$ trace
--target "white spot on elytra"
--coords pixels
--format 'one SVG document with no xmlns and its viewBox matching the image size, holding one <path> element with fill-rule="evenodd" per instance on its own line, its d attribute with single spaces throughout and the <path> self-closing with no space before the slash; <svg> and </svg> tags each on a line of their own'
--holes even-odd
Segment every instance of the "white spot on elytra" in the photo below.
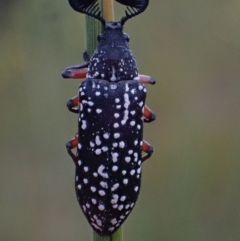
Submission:
<svg viewBox="0 0 240 241">
<path fill-rule="evenodd" d="M 103 188 L 108 188 L 108 186 L 107 182 L 101 181 L 100 184 Z"/>
<path fill-rule="evenodd" d="M 97 200 L 93 198 L 91 200 L 93 204 L 96 204 L 97 202 Z"/>
<path fill-rule="evenodd" d="M 98 220 L 96 220 L 98 226 L 102 226 L 102 222 L 99 218 Z"/>
<path fill-rule="evenodd" d="M 135 162 L 139 161 L 138 160 L 138 153 L 135 152 L 134 155 L 135 158 L 134 159 Z"/>
<path fill-rule="evenodd" d="M 125 160 L 128 164 L 130 162 L 131 158 L 129 157 L 125 157 Z"/>
<path fill-rule="evenodd" d="M 78 147 L 79 150 L 80 148 L 81 150 L 82 146 L 79 142 Z"/>
<path fill-rule="evenodd" d="M 113 197 L 113 199 L 111 199 L 111 203 L 114 204 L 116 204 L 118 202 L 119 196 L 116 194 L 114 194 Z"/>
<path fill-rule="evenodd" d="M 116 138 L 116 139 L 120 137 L 120 134 L 118 133 L 114 133 L 114 138 Z"/>
<path fill-rule="evenodd" d="M 128 179 L 124 179 L 123 182 L 125 184 L 129 183 L 128 182 Z"/>
<path fill-rule="evenodd" d="M 119 103 L 120 101 L 119 97 L 118 99 L 117 97 L 115 100 L 115 103 Z"/>
<path fill-rule="evenodd" d="M 117 147 L 118 145 L 118 143 L 114 142 L 113 145 L 113 147 Z"/>
<path fill-rule="evenodd" d="M 144 88 L 142 85 L 139 85 L 138 89 L 141 90 Z"/>
<path fill-rule="evenodd" d="M 109 79 L 112 81 L 116 81 L 116 78 L 115 74 L 116 70 L 115 72 L 115 68 L 116 67 L 112 66 L 112 77 Z"/>
<path fill-rule="evenodd" d="M 123 170 L 122 173 L 124 175 L 127 173 L 126 170 Z"/>
<path fill-rule="evenodd" d="M 137 192 L 139 188 L 137 185 L 134 189 L 135 192 Z"/>
<path fill-rule="evenodd" d="M 96 145 L 94 143 L 90 141 L 90 146 L 93 147 Z"/>
<path fill-rule="evenodd" d="M 122 205 L 121 204 L 118 208 L 119 212 L 120 211 L 122 210 L 124 206 Z"/>
<path fill-rule="evenodd" d="M 112 225 L 115 225 L 117 222 L 116 218 L 115 218 L 111 220 Z"/>
<path fill-rule="evenodd" d="M 125 108 L 123 120 L 121 122 L 122 126 L 123 125 L 127 122 L 129 113 L 129 110 L 128 109 L 130 104 L 129 97 L 129 96 L 126 92 L 124 95 L 124 102 L 125 100 L 124 104 L 124 108 Z"/>
<path fill-rule="evenodd" d="M 91 224 L 91 225 L 95 227 L 96 229 L 103 230 L 101 228 L 97 226 L 93 221 Z"/>
<path fill-rule="evenodd" d="M 110 135 L 108 134 L 110 133 L 106 133 L 102 136 L 106 139 L 108 139 Z"/>
<path fill-rule="evenodd" d="M 122 140 L 119 144 L 120 149 L 121 148 L 124 148 L 125 146 L 125 144 Z"/>
<path fill-rule="evenodd" d="M 113 162 L 117 162 L 118 153 L 110 153 L 112 154 L 112 158 Z"/>
<path fill-rule="evenodd" d="M 100 196 L 104 196 L 106 194 L 104 190 L 99 190 L 99 192 L 98 192 Z"/>
<path fill-rule="evenodd" d="M 101 94 L 98 90 L 96 93 L 95 91 L 95 95 L 98 96 Z"/>
<path fill-rule="evenodd" d="M 97 146 L 101 145 L 101 141 L 99 136 L 98 135 L 95 137 L 95 141 L 96 145 L 99 145 Z"/>
<path fill-rule="evenodd" d="M 114 123 L 114 128 L 118 128 L 119 126 L 119 124 L 118 123 Z"/>
<path fill-rule="evenodd" d="M 116 183 L 112 186 L 111 191 L 115 191 L 119 186 L 119 183 Z"/>
<path fill-rule="evenodd" d="M 118 170 L 118 166 L 113 166 L 112 169 L 113 171 L 117 171 Z"/>
<path fill-rule="evenodd" d="M 93 106 L 95 104 L 93 102 L 89 101 L 87 102 L 89 106 Z"/>
<path fill-rule="evenodd" d="M 78 160 L 78 164 L 80 167 L 82 163 L 81 160 Z"/>
<path fill-rule="evenodd" d="M 80 190 L 81 190 L 82 186 L 80 184 L 76 187 Z"/>
<path fill-rule="evenodd" d="M 131 121 L 130 124 L 132 126 L 133 126 L 137 123 L 135 121 Z"/>
<path fill-rule="evenodd" d="M 119 118 L 120 115 L 117 113 L 115 113 L 114 116 L 115 118 Z"/>
<path fill-rule="evenodd" d="M 134 169 L 130 171 L 130 174 L 133 175 L 135 174 L 135 170 Z"/>
<path fill-rule="evenodd" d="M 96 149 L 95 151 L 96 155 L 100 155 L 101 153 L 101 149 Z"/>
<path fill-rule="evenodd" d="M 86 179 L 83 179 L 83 181 L 86 185 L 88 183 L 88 179 L 84 178 Z"/>
<path fill-rule="evenodd" d="M 96 109 L 96 111 L 99 115 L 102 111 L 101 109 Z"/>
<path fill-rule="evenodd" d="M 105 206 L 101 204 L 98 206 L 98 208 L 101 212 L 102 211 L 105 209 Z"/>
<path fill-rule="evenodd" d="M 85 173 L 86 171 L 87 173 L 89 169 L 86 165 L 84 168 Z"/>
<path fill-rule="evenodd" d="M 86 129 L 86 121 L 84 120 L 82 120 L 82 126 L 81 127 L 83 130 Z"/>
<path fill-rule="evenodd" d="M 106 173 L 102 171 L 106 168 L 104 167 L 106 166 L 100 165 L 98 169 L 98 171 L 99 175 L 100 175 L 104 178 L 108 178 L 109 177 L 107 173 Z"/>
<path fill-rule="evenodd" d="M 133 115 L 137 112 L 134 110 L 130 112 L 131 114 L 132 115 Z"/>
<path fill-rule="evenodd" d="M 103 146 L 102 149 L 104 152 L 108 151 L 108 147 L 107 146 Z"/>
<path fill-rule="evenodd" d="M 133 152 L 133 150 L 129 150 L 128 153 L 129 154 L 131 155 Z"/>
<path fill-rule="evenodd" d="M 125 201 L 126 200 L 126 196 L 122 196 L 120 199 L 120 201 Z"/>
</svg>

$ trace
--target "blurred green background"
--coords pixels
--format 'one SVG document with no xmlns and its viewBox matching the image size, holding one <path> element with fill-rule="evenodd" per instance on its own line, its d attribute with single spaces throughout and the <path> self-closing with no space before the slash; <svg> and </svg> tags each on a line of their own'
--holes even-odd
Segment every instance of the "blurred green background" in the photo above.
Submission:
<svg viewBox="0 0 240 241">
<path fill-rule="evenodd" d="M 157 81 L 156 86 L 148 86 L 148 94 L 147 103 L 157 115 L 157 121 L 145 126 L 145 139 L 155 147 L 154 156 L 144 164 L 141 192 L 136 207 L 124 225 L 124 241 L 155 241 L 240 241 L 240 110 L 240 1 L 197 0 L 150 0 L 150 5 L 144 13 L 126 23 L 125 30 L 131 37 L 131 48 L 137 59 L 140 72 L 155 77 Z M 91 230 L 78 205 L 74 189 L 74 166 L 65 149 L 65 143 L 77 132 L 77 117 L 69 112 L 65 105 L 66 101 L 78 93 L 79 80 L 62 80 L 61 71 L 67 66 L 82 62 L 82 52 L 85 47 L 85 18 L 71 9 L 67 1 L 27 0 L 1 0 L 0 5 L 0 138 L 0 241 L 64 241 L 91 240 Z M 116 19 L 123 15 L 123 9 L 115 4 Z"/>
</svg>

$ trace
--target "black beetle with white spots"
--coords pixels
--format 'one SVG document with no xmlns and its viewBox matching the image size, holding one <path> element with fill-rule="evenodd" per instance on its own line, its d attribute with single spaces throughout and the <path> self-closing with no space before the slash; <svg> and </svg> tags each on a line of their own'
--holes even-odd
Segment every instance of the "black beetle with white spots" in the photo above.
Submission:
<svg viewBox="0 0 240 241">
<path fill-rule="evenodd" d="M 66 144 L 67 150 L 74 162 L 76 167 L 75 185 L 78 201 L 89 223 L 96 232 L 101 235 L 110 235 L 117 230 L 131 212 L 136 203 L 140 191 L 142 164 L 153 152 L 153 147 L 143 139 L 143 122 L 152 122 L 155 118 L 155 114 L 145 105 L 146 91 L 144 84 L 155 84 L 155 80 L 148 76 L 139 74 L 135 59 L 129 47 L 129 36 L 123 32 L 123 25 L 127 20 L 144 11 L 148 5 L 149 0 L 115 0 L 127 6 L 126 15 L 119 21 L 107 23 L 100 13 L 98 0 L 69 0 L 71 7 L 75 10 L 98 19 L 103 24 L 103 33 L 98 36 L 98 46 L 91 58 L 84 52 L 84 63 L 66 68 L 61 75 L 65 78 L 86 78 L 80 85 L 78 95 L 67 101 L 67 106 L 70 111 L 78 114 L 78 132 L 73 139 Z M 73 148 L 77 148 L 77 153 L 73 153 Z M 146 153 L 142 157 L 142 152 Z"/>
</svg>

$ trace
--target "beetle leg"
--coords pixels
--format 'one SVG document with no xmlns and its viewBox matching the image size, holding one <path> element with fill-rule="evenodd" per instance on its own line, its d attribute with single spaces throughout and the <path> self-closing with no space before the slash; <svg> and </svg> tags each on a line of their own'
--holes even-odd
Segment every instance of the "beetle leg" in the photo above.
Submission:
<svg viewBox="0 0 240 241">
<path fill-rule="evenodd" d="M 142 157 L 142 162 L 143 162 L 149 158 L 150 158 L 150 157 L 152 154 L 154 150 L 152 146 L 147 142 L 144 140 L 143 139 L 142 150 L 142 151 L 148 153 Z"/>
<path fill-rule="evenodd" d="M 154 85 L 156 82 L 156 80 L 149 76 L 145 75 L 139 75 L 139 81 L 144 84 L 149 84 Z"/>
<path fill-rule="evenodd" d="M 76 148 L 78 144 L 78 133 L 77 133 L 74 138 L 67 142 L 66 145 L 67 151 L 68 153 L 71 157 L 76 165 L 77 165 L 77 159 L 76 155 L 72 152 L 72 149 Z"/>
<path fill-rule="evenodd" d="M 81 65 L 71 66 L 65 69 L 62 73 L 62 77 L 65 78 L 77 79 L 86 78 L 86 76 L 88 69 L 86 68 L 89 64 L 90 63 L 85 63 Z"/>
<path fill-rule="evenodd" d="M 62 77 L 65 78 L 74 78 L 72 79 L 86 78 L 87 70 L 88 65 L 89 67 L 90 62 L 90 58 L 86 50 L 83 53 L 83 57 L 84 63 L 77 65 L 67 67 L 62 73 Z"/>
<path fill-rule="evenodd" d="M 148 122 L 147 123 L 154 121 L 156 118 L 156 116 L 153 112 L 149 107 L 145 105 L 144 107 L 143 114 L 144 118 L 144 122 Z"/>
<path fill-rule="evenodd" d="M 67 102 L 66 104 L 69 111 L 75 113 L 79 113 L 79 96 L 76 96 L 74 97 Z"/>
</svg>

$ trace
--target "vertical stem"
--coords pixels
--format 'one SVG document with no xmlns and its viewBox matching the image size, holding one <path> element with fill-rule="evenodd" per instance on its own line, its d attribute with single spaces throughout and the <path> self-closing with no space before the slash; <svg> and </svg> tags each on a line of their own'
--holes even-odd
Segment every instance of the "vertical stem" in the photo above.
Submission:
<svg viewBox="0 0 240 241">
<path fill-rule="evenodd" d="M 113 21 L 114 19 L 113 1 L 111 0 L 102 0 L 103 6 L 103 15 L 107 23 L 108 22 Z"/>
<path fill-rule="evenodd" d="M 97 37 L 102 31 L 102 23 L 99 21 L 89 16 L 86 16 L 86 49 L 89 56 L 93 56 L 92 55 L 97 47 Z"/>
<path fill-rule="evenodd" d="M 111 236 L 111 241 L 122 241 L 123 240 L 123 236 L 122 227 L 121 225 L 118 230 L 113 234 Z"/>
<path fill-rule="evenodd" d="M 89 56 L 93 56 L 92 55 L 97 47 L 97 36 L 102 32 L 103 28 L 101 22 L 91 17 L 87 16 L 86 17 L 86 49 Z M 113 4 L 113 0 L 100 0 L 100 6 L 101 10 L 103 13 L 104 18 L 106 22 L 113 21 L 114 17 Z M 120 227 L 113 235 L 109 236 L 99 236 L 94 230 L 93 233 L 93 241 L 122 241 L 122 228 Z"/>
</svg>

